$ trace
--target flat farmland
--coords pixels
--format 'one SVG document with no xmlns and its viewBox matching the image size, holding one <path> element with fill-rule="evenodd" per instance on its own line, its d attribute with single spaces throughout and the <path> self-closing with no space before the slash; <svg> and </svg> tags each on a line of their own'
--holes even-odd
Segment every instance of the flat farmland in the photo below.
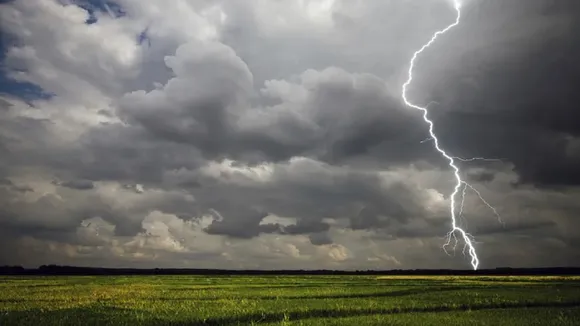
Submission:
<svg viewBox="0 0 580 326">
<path fill-rule="evenodd" d="M 32 277 L 0 277 L 0 325 L 264 325 L 536 325 L 580 325 L 580 277 L 558 277 L 408 276 L 165 276 L 61 276 L 49 277 L 36 276 Z"/>
</svg>

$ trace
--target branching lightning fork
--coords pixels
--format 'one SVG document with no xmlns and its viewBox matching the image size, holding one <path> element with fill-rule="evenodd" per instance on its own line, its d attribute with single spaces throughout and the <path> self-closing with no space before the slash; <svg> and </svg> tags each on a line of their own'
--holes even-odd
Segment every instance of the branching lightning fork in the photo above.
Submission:
<svg viewBox="0 0 580 326">
<path fill-rule="evenodd" d="M 479 259 L 475 250 L 473 237 L 462 228 L 458 224 L 456 213 L 456 197 L 463 185 L 463 194 L 461 204 L 461 211 L 460 216 L 463 212 L 463 206 L 466 188 L 469 188 L 475 192 L 483 202 L 486 205 L 493 211 L 501 222 L 501 218 L 494 207 L 485 201 L 479 192 L 461 178 L 459 167 L 455 164 L 455 159 L 467 162 L 478 160 L 498 160 L 481 158 L 464 159 L 448 155 L 446 151 L 441 148 L 437 137 L 434 132 L 434 124 L 428 117 L 428 105 L 424 107 L 419 106 L 410 102 L 407 97 L 407 90 L 413 79 L 413 71 L 417 57 L 435 41 L 440 36 L 459 24 L 461 16 L 460 4 L 459 0 L 453 0 L 454 8 L 456 12 L 456 20 L 451 24 L 445 28 L 433 34 L 432 38 L 418 50 L 414 53 L 410 62 L 408 72 L 408 78 L 402 87 L 402 97 L 406 105 L 412 108 L 422 111 L 424 121 L 428 124 L 430 136 L 429 140 L 433 140 L 436 149 L 443 157 L 449 161 L 449 165 L 454 172 L 456 183 L 450 198 L 450 211 L 452 228 L 447 235 L 447 241 L 442 248 L 447 252 L 446 247 L 454 240 L 454 250 L 459 240 L 457 236 L 458 234 L 464 242 L 464 254 L 466 249 L 471 258 L 471 265 L 475 271 L 479 265 Z"/>
</svg>

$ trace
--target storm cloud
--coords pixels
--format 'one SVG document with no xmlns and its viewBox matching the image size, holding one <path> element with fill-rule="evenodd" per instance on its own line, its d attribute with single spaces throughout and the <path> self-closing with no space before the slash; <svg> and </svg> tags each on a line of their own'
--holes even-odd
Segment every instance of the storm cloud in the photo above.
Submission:
<svg viewBox="0 0 580 326">
<path fill-rule="evenodd" d="M 0 26 L 4 37 L 0 89 L 0 258 L 0 264 L 38 265 L 47 263 L 108 266 L 242 268 L 467 268 L 464 259 L 446 256 L 441 247 L 450 224 L 448 207 L 454 180 L 447 163 L 435 149 L 420 112 L 404 106 L 400 94 L 411 56 L 434 32 L 450 23 L 455 16 L 449 1 L 287 1 L 97 1 L 17 0 L 0 3 Z M 575 216 L 580 208 L 580 117 L 577 109 L 580 68 L 579 7 L 577 1 L 519 0 L 469 0 L 464 3 L 461 25 L 443 36 L 418 59 L 410 94 L 416 103 L 427 104 L 442 146 L 457 158 L 488 157 L 496 160 L 459 162 L 464 176 L 500 212 L 503 224 L 472 190 L 467 189 L 461 224 L 475 236 L 483 267 L 571 265 L 580 259 L 580 224 Z"/>
</svg>

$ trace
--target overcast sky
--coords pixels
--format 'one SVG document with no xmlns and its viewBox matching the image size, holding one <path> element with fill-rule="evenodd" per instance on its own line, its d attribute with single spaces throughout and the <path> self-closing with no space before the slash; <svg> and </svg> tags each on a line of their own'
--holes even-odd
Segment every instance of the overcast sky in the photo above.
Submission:
<svg viewBox="0 0 580 326">
<path fill-rule="evenodd" d="M 59 264 L 90 266 L 297 269 L 359 269 L 470 268 L 468 257 L 462 256 L 462 243 L 449 256 L 441 249 L 450 226 L 448 207 L 454 180 L 446 161 L 434 150 L 420 112 L 404 106 L 401 93 L 411 55 L 437 31 L 455 21 L 451 0 L 31 0 L 0 1 L 2 68 L 0 75 L 0 264 L 30 265 Z M 576 0 L 464 0 L 462 23 L 441 38 L 418 59 L 409 95 L 415 103 L 428 106 L 442 145 L 452 156 L 501 158 L 500 162 L 460 162 L 462 175 L 495 207 L 504 224 L 468 189 L 460 224 L 473 234 L 482 267 L 571 266 L 580 262 L 580 67 L 580 2 Z"/>
</svg>

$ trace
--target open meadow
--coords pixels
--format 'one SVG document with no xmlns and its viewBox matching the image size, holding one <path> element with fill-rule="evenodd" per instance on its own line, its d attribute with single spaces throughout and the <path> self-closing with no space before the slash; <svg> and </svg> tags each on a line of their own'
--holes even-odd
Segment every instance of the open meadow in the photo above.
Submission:
<svg viewBox="0 0 580 326">
<path fill-rule="evenodd" d="M 0 277 L 0 325 L 239 325 L 509 325 L 580 325 L 580 277 L 544 277 L 390 276 L 386 277 L 368 276 L 97 276 L 49 277 L 36 276 L 32 277 Z"/>
</svg>

